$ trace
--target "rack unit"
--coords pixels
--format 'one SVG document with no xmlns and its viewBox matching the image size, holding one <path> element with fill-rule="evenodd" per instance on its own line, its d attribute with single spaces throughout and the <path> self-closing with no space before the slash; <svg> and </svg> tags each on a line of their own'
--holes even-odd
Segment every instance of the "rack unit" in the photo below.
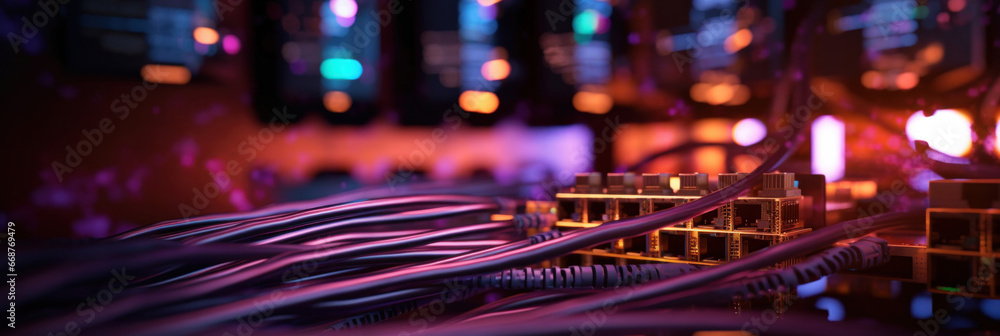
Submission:
<svg viewBox="0 0 1000 336">
<path fill-rule="evenodd" d="M 576 251 L 585 262 L 595 257 L 611 257 L 620 263 L 665 262 L 678 262 L 709 265 L 737 259 L 756 251 L 794 238 L 812 230 L 804 226 L 799 214 L 802 198 L 801 191 L 795 186 L 794 173 L 770 173 L 765 175 L 761 188 L 756 188 L 747 196 L 741 197 L 718 208 L 681 223 L 665 227 L 642 236 L 618 240 L 609 246 L 598 246 L 591 250 Z M 629 173 L 613 173 L 607 175 L 607 189 L 601 184 L 601 174 L 593 173 L 577 174 L 577 184 L 570 191 L 556 194 L 560 209 L 556 226 L 563 231 L 599 226 L 607 222 L 644 215 L 668 209 L 700 198 L 710 192 L 707 174 L 681 174 L 675 178 L 667 174 L 643 174 L 641 178 Z M 719 187 L 725 187 L 745 177 L 745 173 L 719 174 Z"/>
<path fill-rule="evenodd" d="M 929 192 L 929 206 L 926 219 L 927 245 L 927 282 L 929 292 L 939 294 L 951 294 L 960 293 L 964 296 L 984 298 L 997 298 L 1000 294 L 997 277 L 998 269 L 997 259 L 1000 258 L 1000 180 L 941 180 L 931 181 Z"/>
</svg>

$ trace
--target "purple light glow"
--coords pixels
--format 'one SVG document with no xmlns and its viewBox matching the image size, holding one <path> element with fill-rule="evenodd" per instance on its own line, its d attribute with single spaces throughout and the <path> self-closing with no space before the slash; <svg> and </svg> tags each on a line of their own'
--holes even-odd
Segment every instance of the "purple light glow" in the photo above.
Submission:
<svg viewBox="0 0 1000 336">
<path fill-rule="evenodd" d="M 750 146 L 764 139 L 767 133 L 766 125 L 760 120 L 752 118 L 748 118 L 739 121 L 734 126 L 732 131 L 733 133 L 733 138 L 736 143 L 742 146 Z"/>
<path fill-rule="evenodd" d="M 478 13 L 481 18 L 485 20 L 495 20 L 497 15 L 497 11 L 495 6 L 491 5 L 489 6 L 481 6 Z"/>
<path fill-rule="evenodd" d="M 242 189 L 234 189 L 229 196 L 229 201 L 237 210 L 242 211 L 248 211 L 254 208 L 247 198 L 246 195 Z"/>
<path fill-rule="evenodd" d="M 110 230 L 111 224 L 110 219 L 105 216 L 97 215 L 75 221 L 72 225 L 73 231 L 77 236 L 84 237 L 94 238 L 107 236 Z"/>
<path fill-rule="evenodd" d="M 299 60 L 294 61 L 289 64 L 290 70 L 293 74 L 297 75 L 301 75 L 305 73 L 307 69 L 307 65 L 305 61 L 301 59 L 297 59 Z"/>
<path fill-rule="evenodd" d="M 211 46 L 206 44 L 201 43 L 196 41 L 195 43 L 194 41 L 194 47 L 195 51 L 199 54 L 206 55 L 209 51 Z"/>
<path fill-rule="evenodd" d="M 844 176 L 845 170 L 845 127 L 843 122 L 832 116 L 826 115 L 817 118 L 812 125 L 811 151 L 812 157 L 812 172 L 815 174 L 825 174 L 828 182 L 840 180 Z"/>
<path fill-rule="evenodd" d="M 346 28 L 352 26 L 355 21 L 355 17 L 354 16 L 346 17 L 336 16 L 335 19 L 337 23 L 341 26 Z"/>
<path fill-rule="evenodd" d="M 241 48 L 241 43 L 238 37 L 231 35 L 227 35 L 223 38 L 222 43 L 224 51 L 228 54 L 233 55 L 239 52 Z"/>
<path fill-rule="evenodd" d="M 358 10 L 358 6 L 355 0 L 331 0 L 330 5 L 331 10 L 337 17 L 348 18 L 354 18 Z"/>
</svg>

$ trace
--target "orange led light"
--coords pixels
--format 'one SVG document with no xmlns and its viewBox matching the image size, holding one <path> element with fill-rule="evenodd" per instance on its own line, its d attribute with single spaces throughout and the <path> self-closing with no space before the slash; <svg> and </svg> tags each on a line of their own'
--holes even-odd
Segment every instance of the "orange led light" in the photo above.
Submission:
<svg viewBox="0 0 1000 336">
<path fill-rule="evenodd" d="M 573 105 L 578 111 L 596 114 L 606 114 L 613 106 L 613 100 L 610 95 L 604 93 L 596 92 L 580 91 L 575 94 L 573 98 Z"/>
<path fill-rule="evenodd" d="M 464 91 L 459 98 L 459 104 L 462 109 L 466 111 L 489 114 L 495 112 L 498 107 L 499 103 L 498 97 L 493 92 L 471 91 Z"/>
<path fill-rule="evenodd" d="M 484 78 L 488 80 L 501 80 L 506 78 L 509 76 L 511 69 L 509 62 L 506 61 L 506 60 L 500 59 L 485 62 L 481 68 L 481 72 Z"/>
<path fill-rule="evenodd" d="M 720 84 L 713 86 L 705 92 L 705 101 L 712 105 L 719 105 L 725 103 L 729 101 L 734 97 L 734 91 L 733 86 L 725 83 Z"/>
<path fill-rule="evenodd" d="M 909 72 L 905 72 L 900 74 L 896 78 L 896 85 L 899 89 L 904 90 L 908 90 L 914 88 L 919 82 L 919 77 L 915 73 Z"/>
<path fill-rule="evenodd" d="M 691 129 L 692 135 L 692 139 L 698 142 L 707 143 L 728 143 L 733 142 L 732 133 L 734 122 L 728 119 L 714 118 L 703 119 L 694 123 Z"/>
<path fill-rule="evenodd" d="M 861 78 L 861 82 L 864 87 L 871 89 L 881 89 L 885 87 L 884 79 L 881 73 L 873 70 L 869 70 L 864 73 Z"/>
<path fill-rule="evenodd" d="M 219 35 L 217 31 L 211 28 L 205 27 L 199 27 L 194 29 L 193 36 L 196 41 L 202 44 L 210 45 L 219 42 Z"/>
<path fill-rule="evenodd" d="M 140 73 L 144 80 L 151 83 L 156 83 L 182 85 L 188 83 L 191 78 L 191 73 L 185 66 L 149 64 L 142 67 Z"/>
<path fill-rule="evenodd" d="M 731 54 L 736 52 L 748 46 L 752 42 L 753 36 L 750 30 L 745 28 L 741 29 L 732 35 L 726 38 L 724 42 L 724 48 L 726 52 Z"/>
<path fill-rule="evenodd" d="M 502 214 L 492 214 L 490 220 L 490 221 L 495 222 L 513 220 L 513 216 L 512 215 Z"/>
<path fill-rule="evenodd" d="M 349 110 L 352 104 L 352 99 L 349 94 L 341 91 L 331 91 L 324 94 L 323 101 L 324 107 L 329 111 L 336 113 L 341 113 L 345 112 Z"/>
</svg>

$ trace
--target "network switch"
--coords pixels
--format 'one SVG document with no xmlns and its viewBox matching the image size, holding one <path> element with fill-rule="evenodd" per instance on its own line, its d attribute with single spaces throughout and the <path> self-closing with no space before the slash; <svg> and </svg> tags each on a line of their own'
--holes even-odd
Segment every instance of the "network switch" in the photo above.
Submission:
<svg viewBox="0 0 1000 336">
<path fill-rule="evenodd" d="M 664 227 L 642 236 L 618 240 L 609 246 L 598 246 L 591 250 L 577 251 L 584 255 L 616 258 L 621 262 L 677 262 L 697 264 L 714 264 L 739 259 L 748 254 L 795 238 L 813 230 L 804 224 L 800 213 L 803 197 L 795 182 L 795 173 L 770 173 L 765 175 L 763 184 L 747 195 L 684 222 Z M 707 173 L 679 174 L 676 189 L 670 185 L 674 178 L 669 174 L 643 174 L 640 179 L 633 173 L 611 173 L 607 175 L 607 186 L 603 186 L 600 173 L 582 173 L 577 175 L 577 183 L 572 189 L 555 195 L 559 203 L 559 220 L 554 225 L 563 231 L 600 226 L 608 222 L 654 213 L 696 200 L 711 192 Z M 719 187 L 725 187 L 745 177 L 745 172 L 718 175 Z"/>
</svg>

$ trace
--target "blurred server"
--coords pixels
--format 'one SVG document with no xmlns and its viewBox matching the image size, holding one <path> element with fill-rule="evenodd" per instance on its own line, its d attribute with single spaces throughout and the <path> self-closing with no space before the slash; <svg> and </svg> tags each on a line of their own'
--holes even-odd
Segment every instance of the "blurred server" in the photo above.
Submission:
<svg viewBox="0 0 1000 336">
<path fill-rule="evenodd" d="M 816 72 L 839 81 L 853 91 L 870 98 L 877 96 L 879 101 L 900 103 L 912 92 L 939 93 L 962 87 L 985 72 L 987 58 L 985 17 L 980 0 L 950 1 L 878 0 L 870 1 L 836 0 L 826 16 L 825 34 L 818 36 L 813 45 L 843 51 L 836 53 L 813 53 Z M 947 97 L 930 95 L 926 99 L 947 101 Z M 908 99 L 904 105 L 913 106 Z"/>
<path fill-rule="evenodd" d="M 516 107 L 517 86 L 512 84 L 520 80 L 521 72 L 511 52 L 519 41 L 511 28 L 517 28 L 517 11 L 522 4 L 517 1 L 453 0 L 432 0 L 400 14 L 401 27 L 418 27 L 396 31 L 398 38 L 393 47 L 396 51 L 396 106 L 402 124 L 431 125 L 442 123 L 457 125 L 467 122 L 474 124 L 489 124 L 513 112 Z"/>
<path fill-rule="evenodd" d="M 379 94 L 381 37 L 388 10 L 379 7 L 376 0 L 332 0 L 328 1 L 286 1 L 255 4 L 255 20 L 259 22 L 258 31 L 261 35 L 257 46 L 255 64 L 258 72 L 257 91 L 258 113 L 267 114 L 275 106 L 290 105 L 302 110 L 321 114 L 332 123 L 365 124 L 375 116 Z"/>
<path fill-rule="evenodd" d="M 532 120 L 539 123 L 578 120 L 582 114 L 607 114 L 615 105 L 607 87 L 612 79 L 616 57 L 621 55 L 621 48 L 611 43 L 622 39 L 614 37 L 616 33 L 620 34 L 622 25 L 617 11 L 611 2 L 591 0 L 552 0 L 536 2 L 532 11 L 537 49 L 533 51 L 533 74 L 536 79 L 532 81 L 533 113 Z"/>
<path fill-rule="evenodd" d="M 221 52 L 221 38 L 217 30 L 215 10 L 209 0 L 167 1 L 155 0 L 137 1 L 90 0 L 66 4 L 65 62 L 69 70 L 82 73 L 131 76 L 142 75 L 146 80 L 176 84 L 186 84 L 193 74 L 197 74 L 205 58 Z"/>
<path fill-rule="evenodd" d="M 770 88 L 774 83 L 773 79 L 780 75 L 785 46 L 782 1 L 769 1 L 694 0 L 689 2 L 636 1 L 631 9 L 634 18 L 629 39 L 634 49 L 632 56 L 636 61 L 638 69 L 647 70 L 636 72 L 637 80 L 644 83 L 652 83 L 656 90 L 663 90 L 699 106 L 699 115 L 720 115 L 731 116 L 735 111 L 759 110 L 770 101 Z M 666 115 L 676 115 L 676 112 L 662 113 L 660 105 L 639 106 L 645 111 Z"/>
</svg>

